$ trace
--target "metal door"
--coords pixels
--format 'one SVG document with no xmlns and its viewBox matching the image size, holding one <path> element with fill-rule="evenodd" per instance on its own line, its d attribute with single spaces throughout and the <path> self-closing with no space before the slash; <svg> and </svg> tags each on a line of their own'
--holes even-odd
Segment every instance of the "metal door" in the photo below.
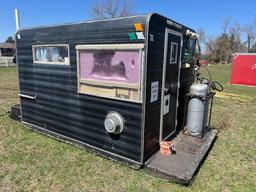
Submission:
<svg viewBox="0 0 256 192">
<path fill-rule="evenodd" d="M 166 28 L 165 39 L 165 47 L 164 54 L 163 73 L 162 83 L 161 106 L 160 129 L 160 141 L 164 140 L 170 136 L 176 131 L 177 121 L 177 114 L 179 85 L 179 81 L 181 61 L 182 39 L 182 34 L 172 30 Z"/>
</svg>

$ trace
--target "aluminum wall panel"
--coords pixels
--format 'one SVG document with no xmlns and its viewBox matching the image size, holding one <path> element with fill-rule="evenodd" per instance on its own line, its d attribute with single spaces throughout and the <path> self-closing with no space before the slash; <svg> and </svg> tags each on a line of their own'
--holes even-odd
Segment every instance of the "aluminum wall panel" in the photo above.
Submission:
<svg viewBox="0 0 256 192">
<path fill-rule="evenodd" d="M 133 23 L 142 23 L 144 29 L 147 16 L 136 17 L 113 20 L 55 26 L 49 27 L 26 29 L 17 32 L 21 37 L 21 39 L 16 38 L 17 46 L 17 56 L 19 67 L 19 73 L 20 93 L 33 96 L 37 96 L 37 100 L 30 100 L 25 98 L 21 98 L 22 114 L 22 120 L 37 126 L 91 145 L 93 146 L 140 163 L 141 159 L 142 111 L 142 104 L 90 96 L 83 94 L 78 94 L 77 83 L 77 62 L 75 46 L 81 44 L 129 43 L 143 43 L 145 40 L 137 40 L 131 41 L 128 37 L 128 32 L 135 32 Z M 43 44 L 68 44 L 70 52 L 70 65 L 46 64 L 33 64 L 32 51 L 32 45 L 40 45 Z M 117 111 L 125 118 L 125 128 L 120 136 L 111 135 L 105 131 L 104 124 L 104 119 L 109 111 Z"/>
</svg>

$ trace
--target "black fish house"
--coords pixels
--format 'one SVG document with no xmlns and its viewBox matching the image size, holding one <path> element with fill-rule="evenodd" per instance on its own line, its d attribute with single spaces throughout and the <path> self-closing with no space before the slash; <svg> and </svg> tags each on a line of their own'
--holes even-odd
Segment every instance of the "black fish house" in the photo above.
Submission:
<svg viewBox="0 0 256 192">
<path fill-rule="evenodd" d="M 30 28 L 18 30 L 16 36 L 20 91 L 21 115 L 22 122 L 38 130 L 68 141 L 87 147 L 105 156 L 124 161 L 136 167 L 140 167 L 147 163 L 159 150 L 159 143 L 174 137 L 184 126 L 185 102 L 185 97 L 194 78 L 193 73 L 193 64 L 192 59 L 195 53 L 196 35 L 194 31 L 178 23 L 157 14 L 144 15 L 60 25 Z"/>
</svg>

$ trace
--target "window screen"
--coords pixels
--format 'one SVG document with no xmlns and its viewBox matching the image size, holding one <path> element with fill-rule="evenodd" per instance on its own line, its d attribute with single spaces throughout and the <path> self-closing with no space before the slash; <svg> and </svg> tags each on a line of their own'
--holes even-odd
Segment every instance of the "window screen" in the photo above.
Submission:
<svg viewBox="0 0 256 192">
<path fill-rule="evenodd" d="M 127 51 L 123 50 L 96 50 L 92 51 L 81 51 L 79 55 L 80 57 L 80 78 L 84 80 L 93 80 L 100 81 L 117 82 L 122 83 L 137 84 L 139 83 L 140 63 L 140 54 L 139 50 L 131 50 Z"/>
<path fill-rule="evenodd" d="M 171 45 L 170 56 L 170 64 L 174 64 L 177 63 L 177 59 L 178 55 L 177 52 L 178 54 L 178 44 L 177 43 L 173 43 L 172 41 Z"/>
<path fill-rule="evenodd" d="M 69 49 L 68 45 L 36 45 L 32 47 L 33 51 L 33 59 L 34 63 L 59 64 L 69 64 Z"/>
</svg>

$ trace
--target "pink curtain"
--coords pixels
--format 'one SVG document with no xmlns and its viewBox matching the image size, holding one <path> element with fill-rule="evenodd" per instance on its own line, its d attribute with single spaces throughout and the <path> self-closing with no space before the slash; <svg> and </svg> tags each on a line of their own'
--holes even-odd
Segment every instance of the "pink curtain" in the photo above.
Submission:
<svg viewBox="0 0 256 192">
<path fill-rule="evenodd" d="M 80 51 L 80 77 L 81 79 L 103 80 L 118 82 L 123 82 L 127 83 L 138 84 L 139 80 L 140 61 L 139 52 L 138 50 L 130 51 L 109 51 Z"/>
</svg>

